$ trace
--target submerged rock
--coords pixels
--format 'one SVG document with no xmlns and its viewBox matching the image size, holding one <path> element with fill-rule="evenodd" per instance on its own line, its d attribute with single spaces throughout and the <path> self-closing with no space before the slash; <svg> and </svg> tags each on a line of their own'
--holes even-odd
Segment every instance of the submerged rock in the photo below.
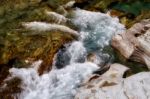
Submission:
<svg viewBox="0 0 150 99">
<path fill-rule="evenodd" d="M 1 59 L 0 64 L 7 64 L 9 60 L 14 59 L 15 57 L 16 61 L 15 59 L 14 63 L 18 61 L 16 60 L 27 62 L 24 60 L 33 60 L 42 59 L 43 61 L 44 66 L 48 66 L 52 64 L 54 54 L 57 52 L 62 45 L 74 39 L 73 38 L 73 37 L 67 33 L 65 33 L 58 31 L 52 31 L 50 32 L 45 32 L 45 34 L 43 35 L 36 34 L 32 35 L 28 35 L 17 33 L 11 33 L 8 35 L 7 35 L 5 39 L 6 39 L 3 49 L 0 50 L 1 55 L 0 58 Z M 21 66 L 24 64 L 20 65 Z M 13 36 L 15 37 L 12 37 Z"/>
<path fill-rule="evenodd" d="M 149 19 L 150 17 L 150 10 L 142 10 L 140 14 L 140 15 L 137 16 L 134 20 L 130 19 L 126 25 L 127 27 L 128 28 L 132 26 L 136 23 L 139 22 L 144 19 Z"/>
<path fill-rule="evenodd" d="M 60 24 L 64 24 L 70 19 L 68 19 L 64 16 L 57 13 L 56 12 L 46 11 L 45 13 L 50 17 L 52 17 L 55 21 L 56 19 L 56 23 Z"/>
<path fill-rule="evenodd" d="M 150 73 L 148 72 L 144 72 L 125 78 L 123 78 L 123 75 L 126 70 L 128 70 L 128 68 L 123 66 L 119 64 L 113 64 L 107 72 L 100 76 L 93 76 L 85 83 L 79 88 L 78 92 L 75 97 L 75 99 L 149 99 L 150 94 L 149 87 L 149 79 Z"/>
<path fill-rule="evenodd" d="M 59 31 L 67 33 L 71 35 L 77 39 L 79 37 L 79 33 L 76 31 L 66 26 L 55 24 L 50 24 L 42 22 L 27 22 L 29 23 L 24 23 L 23 26 L 28 30 L 29 30 L 37 32 L 33 34 L 42 34 L 39 32 L 52 31 Z"/>
<path fill-rule="evenodd" d="M 150 20 L 148 19 L 149 20 L 144 20 L 139 23 L 138 23 L 134 25 L 124 33 L 120 34 L 117 34 L 117 35 L 113 37 L 112 41 L 112 45 L 115 49 L 119 51 L 121 55 L 123 55 L 126 59 L 130 59 L 134 61 L 142 63 L 146 65 L 147 65 L 148 68 L 150 68 L 150 64 L 149 66 L 150 60 L 150 50 L 149 45 L 150 47 L 149 43 L 150 44 L 149 42 L 150 38 L 149 39 L 150 33 Z"/>
<path fill-rule="evenodd" d="M 42 73 L 46 70 L 50 70 L 54 55 L 59 49 L 62 45 L 71 41 L 78 38 L 78 33 L 67 26 L 65 26 L 67 22 L 68 19 L 64 17 L 64 16 L 54 12 L 52 12 L 53 7 L 52 9 L 49 5 L 49 2 L 55 2 L 55 0 L 51 1 L 49 0 L 48 1 L 42 0 L 34 0 L 24 1 L 25 0 L 6 1 L 2 0 L 0 6 L 1 4 L 0 11 L 0 29 L 1 27 L 0 33 L 1 37 L 0 38 L 0 65 L 5 66 L 3 65 L 8 66 L 7 70 L 4 70 L 8 72 L 8 69 L 11 67 L 21 68 L 22 67 L 28 67 L 31 63 L 35 61 L 35 60 L 42 59 L 43 61 L 41 68 L 39 70 L 40 75 Z M 61 4 L 64 4 L 68 1 L 61 1 L 60 5 Z M 13 60 L 11 65 L 9 67 L 8 63 L 12 60 Z M 70 4 L 69 6 L 69 4 L 64 7 L 68 7 L 72 5 Z M 63 23 L 63 25 L 59 25 L 59 23 Z M 0 72 L 3 72 L 3 70 L 0 70 Z"/>
<path fill-rule="evenodd" d="M 13 97 L 17 97 L 18 95 L 21 91 L 22 90 L 20 86 L 21 82 L 21 79 L 16 77 L 13 78 L 8 80 L 6 80 L 4 85 L 2 86 L 0 86 L 0 98 L 3 99 L 16 99 Z"/>
<path fill-rule="evenodd" d="M 5 36 L 4 40 L 3 45 L 0 49 L 0 85 L 2 84 L 3 86 L 4 82 L 4 79 L 8 76 L 9 72 L 8 73 L 9 68 L 15 67 L 16 68 L 28 68 L 30 64 L 39 59 L 43 60 L 41 66 L 39 66 L 38 71 L 39 74 L 42 74 L 47 71 L 51 70 L 51 68 L 54 56 L 61 47 L 64 44 L 74 40 L 74 37 L 70 34 L 58 30 L 54 30 L 52 31 L 44 31 L 39 34 L 33 33 L 37 31 L 21 31 L 11 32 Z M 9 99 L 13 99 L 14 96 L 15 98 L 15 94 L 21 92 L 21 89 L 18 89 L 17 85 L 18 86 L 19 86 L 17 83 L 14 86 L 10 85 L 4 88 L 4 90 L 0 90 L 0 98 Z M 18 92 L 17 90 L 18 90 L 20 91 Z"/>
<path fill-rule="evenodd" d="M 60 5 L 64 5 L 70 1 L 74 1 L 72 0 L 46 0 L 49 6 L 55 9 L 57 9 Z"/>
</svg>

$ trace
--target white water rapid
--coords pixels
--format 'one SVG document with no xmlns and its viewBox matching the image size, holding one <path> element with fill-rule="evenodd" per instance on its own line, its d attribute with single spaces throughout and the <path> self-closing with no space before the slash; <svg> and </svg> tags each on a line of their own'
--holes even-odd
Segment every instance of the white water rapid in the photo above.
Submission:
<svg viewBox="0 0 150 99">
<path fill-rule="evenodd" d="M 55 65 L 56 60 L 54 60 L 54 64 L 53 68 L 50 72 L 46 73 L 41 76 L 38 75 L 37 69 L 36 69 L 41 63 L 41 61 L 40 60 L 34 63 L 32 67 L 37 67 L 35 68 L 30 68 L 26 69 L 24 68 L 20 69 L 14 68 L 10 69 L 10 73 L 12 74 L 12 77 L 16 77 L 16 76 L 22 79 L 22 86 L 21 86 L 23 89 L 22 93 L 18 95 L 18 99 L 73 99 L 77 89 L 81 84 L 83 80 L 90 76 L 94 71 L 100 68 L 96 63 L 93 63 L 86 61 L 86 57 L 89 53 L 93 52 L 97 52 L 102 53 L 101 51 L 105 46 L 109 45 L 109 42 L 111 38 L 115 33 L 119 33 L 123 31 L 124 31 L 124 26 L 120 24 L 118 18 L 113 18 L 106 14 L 99 13 L 97 12 L 93 12 L 77 9 L 72 13 L 74 13 L 74 17 L 70 20 L 79 28 L 80 37 L 78 41 L 73 42 L 70 44 L 66 46 L 66 50 L 65 53 L 70 57 L 69 60 L 64 60 L 69 62 L 68 63 L 68 64 L 62 68 L 61 69 L 57 69 Z M 82 58 L 83 62 L 79 62 Z M 101 56 L 98 61 L 102 61 L 104 60 L 100 60 Z M 110 55 L 106 55 L 104 56 L 108 56 Z"/>
</svg>

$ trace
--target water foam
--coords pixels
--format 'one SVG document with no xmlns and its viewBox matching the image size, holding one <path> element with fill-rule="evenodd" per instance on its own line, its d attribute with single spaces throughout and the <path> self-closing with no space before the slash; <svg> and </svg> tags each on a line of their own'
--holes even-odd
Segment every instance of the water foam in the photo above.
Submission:
<svg viewBox="0 0 150 99">
<path fill-rule="evenodd" d="M 21 94 L 20 95 L 19 99 L 73 99 L 73 97 L 76 93 L 76 89 L 80 86 L 81 82 L 89 76 L 96 70 L 100 67 L 94 63 L 100 62 L 98 60 L 94 60 L 97 62 L 93 63 L 85 61 L 84 63 L 79 63 L 78 60 L 83 57 L 85 58 L 88 54 L 90 50 L 95 51 L 100 48 L 102 48 L 107 45 L 108 45 L 111 38 L 115 33 L 121 32 L 124 30 L 124 26 L 120 24 L 117 18 L 113 18 L 108 15 L 100 13 L 87 11 L 78 9 L 74 11 L 74 15 L 75 15 L 73 19 L 71 19 L 74 24 L 80 28 L 80 37 L 79 41 L 76 41 L 70 44 L 71 45 L 67 47 L 67 52 L 71 59 L 67 61 L 69 61 L 69 65 L 68 65 L 61 69 L 54 68 L 49 72 L 40 76 L 38 74 L 36 69 L 35 68 L 31 68 L 25 69 L 26 68 L 18 69 L 14 68 L 10 69 L 10 71 L 12 75 L 12 77 L 16 77 L 16 76 L 22 79 L 23 80 L 22 85 L 23 90 Z M 33 22 L 33 23 L 26 24 L 29 29 L 33 30 L 39 28 L 40 31 L 45 31 L 45 29 L 50 29 L 48 28 L 52 26 L 50 24 Z M 60 29 L 63 29 L 62 25 Z M 99 59 L 101 58 L 97 58 L 95 59 Z M 54 27 L 56 26 L 55 24 Z M 40 28 L 43 27 L 42 29 Z M 40 61 L 39 64 L 40 66 Z"/>
<path fill-rule="evenodd" d="M 41 76 L 39 76 L 37 71 L 33 68 L 27 68 L 29 69 L 22 68 L 24 69 L 18 69 L 14 68 L 10 69 L 10 71 L 12 75 L 12 77 L 17 77 L 21 78 L 23 82 L 22 84 L 22 88 L 24 89 L 19 98 L 20 99 L 72 99 L 76 92 L 77 87 L 80 85 L 81 81 L 85 79 L 92 74 L 92 72 L 98 69 L 99 67 L 95 64 L 88 62 L 84 63 L 74 63 L 65 67 L 66 68 L 60 69 L 54 69 L 50 72 Z"/>
<path fill-rule="evenodd" d="M 74 15 L 75 15 L 72 21 L 78 28 L 79 26 L 81 36 L 80 36 L 81 38 L 85 44 L 84 45 L 90 50 L 97 48 L 97 49 L 102 48 L 107 45 L 109 45 L 109 41 L 111 40 L 112 36 L 118 33 L 121 33 L 126 30 L 125 29 L 124 25 L 123 25 L 119 23 L 119 19 L 116 17 L 112 18 L 110 15 L 97 12 L 92 12 L 79 9 L 77 9 L 74 11 Z"/>
</svg>

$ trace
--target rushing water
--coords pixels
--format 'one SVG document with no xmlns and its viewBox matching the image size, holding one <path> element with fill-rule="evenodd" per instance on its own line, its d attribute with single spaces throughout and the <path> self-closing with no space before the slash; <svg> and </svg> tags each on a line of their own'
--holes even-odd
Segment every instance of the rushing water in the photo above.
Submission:
<svg viewBox="0 0 150 99">
<path fill-rule="evenodd" d="M 10 71 L 12 75 L 12 77 L 19 77 L 23 80 L 22 85 L 23 90 L 21 94 L 19 95 L 19 99 L 72 99 L 76 93 L 77 88 L 80 86 L 83 80 L 88 78 L 94 71 L 100 68 L 97 64 L 99 64 L 103 61 L 105 61 L 106 60 L 102 57 L 108 57 L 110 56 L 106 53 L 102 53 L 103 48 L 108 45 L 111 38 L 115 33 L 118 33 L 124 31 L 124 26 L 120 24 L 118 19 L 117 18 L 113 18 L 106 14 L 105 14 L 94 12 L 85 11 L 85 10 L 76 9 L 73 13 L 74 13 L 74 17 L 71 19 L 73 24 L 75 24 L 79 29 L 80 37 L 78 41 L 75 41 L 70 44 L 66 44 L 64 48 L 59 51 L 54 59 L 54 62 L 53 69 L 49 72 L 40 76 L 38 75 L 37 70 L 38 66 L 40 65 L 42 61 L 38 61 L 33 64 L 34 68 L 30 68 L 26 69 L 25 68 L 19 69 L 14 68 L 10 69 Z M 89 53 L 97 53 L 97 57 L 93 63 L 89 62 L 88 62 L 86 58 Z M 61 65 L 63 66 L 58 66 Z"/>
</svg>

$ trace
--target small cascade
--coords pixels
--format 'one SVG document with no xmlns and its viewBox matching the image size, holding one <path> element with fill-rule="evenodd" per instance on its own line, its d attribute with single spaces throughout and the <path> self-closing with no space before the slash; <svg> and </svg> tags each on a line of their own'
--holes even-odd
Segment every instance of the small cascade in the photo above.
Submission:
<svg viewBox="0 0 150 99">
<path fill-rule="evenodd" d="M 96 12 L 93 12 L 77 9 L 73 11 L 73 15 L 74 15 L 72 19 L 70 19 L 73 24 L 78 27 L 78 31 L 80 34 L 79 40 L 73 42 L 69 44 L 64 45 L 64 48 L 60 49 L 55 58 L 54 63 L 53 69 L 49 72 L 44 74 L 41 76 L 38 75 L 37 69 L 33 68 L 24 69 L 26 68 L 19 69 L 15 68 L 10 69 L 10 71 L 12 75 L 12 77 L 16 77 L 16 76 L 22 79 L 22 86 L 21 86 L 23 90 L 21 94 L 20 93 L 18 99 L 73 99 L 74 96 L 78 87 L 82 85 L 82 81 L 91 75 L 92 73 L 100 68 L 100 64 L 108 58 L 111 56 L 107 53 L 103 53 L 102 51 L 104 47 L 109 45 L 109 42 L 112 36 L 116 33 L 120 33 L 124 30 L 124 26 L 120 24 L 118 19 L 110 17 L 108 14 L 104 14 Z M 96 57 L 93 61 L 89 61 L 87 57 L 91 53 L 96 53 Z M 37 61 L 35 64 L 40 66 L 40 62 Z M 49 23 L 48 26 L 50 27 Z M 46 25 L 48 24 L 43 24 Z"/>
<path fill-rule="evenodd" d="M 110 15 L 102 13 L 86 11 L 78 9 L 74 11 L 74 15 L 75 15 L 72 21 L 79 29 L 81 34 L 80 33 L 81 40 L 86 48 L 88 52 L 102 49 L 106 46 L 109 45 L 109 41 L 110 41 L 112 36 L 118 33 L 122 33 L 125 29 L 123 25 L 119 23 L 119 19 L 116 17 L 112 18 Z"/>
</svg>

